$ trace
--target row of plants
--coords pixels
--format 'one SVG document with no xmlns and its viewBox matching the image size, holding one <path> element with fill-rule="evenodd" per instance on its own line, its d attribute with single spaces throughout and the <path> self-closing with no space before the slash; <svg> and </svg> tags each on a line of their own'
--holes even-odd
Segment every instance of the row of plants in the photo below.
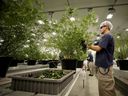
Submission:
<svg viewBox="0 0 128 96">
<path fill-rule="evenodd" d="M 124 31 L 124 32 L 119 33 L 121 32 L 116 32 L 118 33 L 114 34 L 115 40 L 115 53 L 114 56 L 115 54 L 115 59 L 117 63 L 117 66 L 119 66 L 120 70 L 128 70 L 128 37 L 127 39 L 128 33 Z"/>
<path fill-rule="evenodd" d="M 8 56 L 13 57 L 18 59 L 22 59 L 24 55 L 23 53 L 22 55 L 22 51 L 24 48 L 26 43 L 29 41 L 31 42 L 33 39 L 33 42 L 36 42 L 34 38 L 36 38 L 40 35 L 34 33 L 37 32 L 33 29 L 35 31 L 31 31 L 33 27 L 36 23 L 36 21 L 43 18 L 43 15 L 41 11 L 43 10 L 43 2 L 40 0 L 21 0 L 16 1 L 18 0 L 9 1 L 11 0 L 7 0 L 2 2 L 3 3 L 0 7 L 0 30 L 1 28 L 0 35 L 0 41 L 1 39 L 0 46 L 0 56 Z M 31 46 L 31 43 L 30 44 Z"/>
<path fill-rule="evenodd" d="M 87 31 L 89 27 L 95 23 L 95 18 L 94 13 L 90 13 L 82 19 L 81 20 L 77 19 L 73 21 L 69 20 L 71 16 L 75 16 L 74 13 L 75 13 L 73 9 L 69 8 L 67 10 L 63 17 L 56 23 L 54 21 L 49 22 L 42 12 L 43 8 L 42 7 L 43 2 L 39 0 L 35 1 L 36 0 L 27 0 L 29 1 L 24 0 L 21 0 L 17 1 L 12 1 L 4 2 L 3 0 L 3 4 L 1 7 L 0 24 L 0 30 L 1 28 L 0 35 L 0 56 L 10 56 L 19 59 L 29 58 L 30 59 L 39 59 L 43 58 L 43 56 L 46 58 L 47 56 L 44 56 L 44 55 L 42 51 L 45 47 L 44 53 L 47 54 L 46 52 L 51 53 L 47 51 L 52 50 L 58 51 L 53 53 L 54 58 L 55 56 L 58 52 L 62 52 L 65 58 L 74 58 L 83 59 L 85 58 L 84 53 L 82 49 L 81 43 L 80 43 L 82 40 L 89 41 L 90 33 Z M 42 20 L 43 24 L 41 25 L 37 23 L 38 20 Z M 52 31 L 56 33 L 56 35 L 52 35 Z M 47 39 L 47 42 L 44 42 L 44 39 Z M 43 54 L 42 56 L 40 55 Z"/>
<path fill-rule="evenodd" d="M 26 50 L 26 43 L 28 43 L 28 41 L 33 42 L 28 45 L 29 46 L 32 44 L 37 42 L 34 38 L 38 37 L 41 33 L 40 31 L 40 34 L 34 34 L 39 30 L 34 30 L 34 29 L 37 24 L 36 25 L 37 20 L 45 18 L 42 12 L 43 8 L 43 2 L 40 0 L 5 0 L 1 0 L 0 3 L 0 40 L 0 77 L 4 77 L 6 73 L 8 67 L 12 60 L 13 59 L 18 59 L 23 60 L 21 59 L 26 59 L 26 53 L 24 55 L 24 51 L 22 50 Z M 30 50 L 33 50 L 33 46 L 32 49 Z M 27 54 L 29 57 L 30 55 Z M 36 49 L 35 49 L 35 50 L 39 51 Z M 5 59 L 9 58 L 8 59 L 8 60 Z M 38 51 L 37 53 L 39 53 Z M 6 62 L 7 61 L 9 62 Z"/>
<path fill-rule="evenodd" d="M 94 26 L 96 24 L 96 20 L 94 12 L 90 12 L 85 16 L 81 19 L 76 18 L 77 16 L 76 12 L 78 11 L 75 9 L 67 8 L 67 10 L 60 20 L 56 23 L 55 24 L 53 19 L 52 23 L 53 22 L 50 27 L 51 27 L 49 34 L 48 32 L 49 37 L 45 39 L 48 39 L 48 46 L 53 47 L 53 48 L 58 50 L 63 57 L 63 58 L 68 59 L 73 59 L 84 60 L 86 57 L 86 48 L 83 48 L 83 46 L 81 44 L 82 41 L 87 42 L 92 42 L 92 38 L 91 37 L 96 34 L 88 31 L 88 30 L 90 26 Z M 51 35 L 54 31 L 55 35 Z M 71 20 L 71 18 L 74 18 L 74 20 Z"/>
<path fill-rule="evenodd" d="M 64 15 L 62 17 L 59 21 L 56 21 L 52 19 L 51 21 L 48 20 L 43 12 L 43 2 L 39 0 L 17 0 L 19 1 L 14 0 L 14 1 L 7 0 L 5 1 L 1 1 L 0 12 L 0 57 L 13 57 L 13 58 L 22 60 L 25 59 L 40 60 L 45 59 L 45 60 L 49 59 L 54 60 L 59 58 L 60 53 L 62 57 L 66 59 L 73 59 L 84 60 L 86 57 L 86 53 L 85 49 L 82 48 L 81 43 L 82 41 L 91 42 L 94 34 L 96 33 L 88 32 L 89 26 L 94 26 L 96 18 L 95 19 L 95 14 L 94 12 L 90 12 L 85 16 L 81 19 L 76 18 L 71 20 L 72 17 L 77 17 L 77 10 L 75 9 L 67 8 Z M 119 32 L 113 35 L 115 35 L 115 41 L 116 46 L 115 53 L 115 58 L 118 59 L 127 59 L 128 48 L 127 50 L 128 44 L 127 33 L 125 32 L 121 32 L 121 35 Z M 42 21 L 42 24 L 39 24 L 38 20 Z"/>
<path fill-rule="evenodd" d="M 49 21 L 43 12 L 43 1 L 39 0 L 18 0 L 9 1 L 11 0 L 7 0 L 5 1 L 1 1 L 2 5 L 0 7 L 0 18 L 0 57 L 11 57 L 15 59 L 24 60 L 24 59 L 31 60 L 44 60 L 49 59 L 53 60 L 59 59 L 59 55 L 62 54 L 63 59 L 71 59 L 84 60 L 86 57 L 86 48 L 83 48 L 81 44 L 82 41 L 91 42 L 92 40 L 91 36 L 93 36 L 92 32 L 88 32 L 89 26 L 91 26 L 95 25 L 96 18 L 94 12 L 90 12 L 85 16 L 81 19 L 75 18 L 77 19 L 71 19 L 71 17 L 77 17 L 77 10 L 75 9 L 67 8 L 64 15 L 63 15 L 61 19 L 57 21 L 53 20 Z"/>
<path fill-rule="evenodd" d="M 118 32 L 117 34 L 116 32 L 115 39 L 115 45 L 116 43 L 115 48 L 115 58 L 118 59 L 127 59 L 128 57 L 128 53 L 127 55 L 128 51 L 128 37 L 127 39 L 128 33 L 124 32 L 120 32 L 122 33 Z"/>
</svg>

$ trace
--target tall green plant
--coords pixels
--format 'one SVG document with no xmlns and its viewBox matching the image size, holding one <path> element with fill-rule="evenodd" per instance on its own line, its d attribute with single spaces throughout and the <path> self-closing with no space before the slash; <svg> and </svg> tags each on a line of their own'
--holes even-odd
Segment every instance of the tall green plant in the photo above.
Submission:
<svg viewBox="0 0 128 96">
<path fill-rule="evenodd" d="M 128 33 L 124 32 L 120 32 L 122 33 L 117 33 L 115 36 L 115 46 L 116 44 L 115 49 L 115 55 L 116 59 L 124 59 L 128 58 L 128 37 L 127 39 Z"/>
<path fill-rule="evenodd" d="M 35 26 L 35 22 L 40 19 L 43 19 L 43 12 L 42 14 L 43 6 L 43 2 L 40 0 L 3 0 L 3 1 L 0 7 L 0 40 L 3 42 L 0 42 L 0 56 L 19 56 L 20 58 L 20 53 L 17 52 L 22 52 L 22 49 L 26 43 L 26 41 L 30 39 L 33 32 L 31 30 L 33 25 L 34 26 Z"/>
<path fill-rule="evenodd" d="M 71 20 L 71 17 L 74 17 L 75 15 L 76 14 L 74 9 L 70 9 L 70 7 L 63 16 L 58 23 L 52 25 L 52 27 L 51 32 L 55 32 L 57 34 L 55 35 L 51 35 L 49 39 L 50 41 L 49 40 L 50 45 L 51 45 L 55 48 L 59 50 L 61 51 L 59 52 L 62 52 L 65 57 L 65 58 L 76 59 L 74 58 L 79 59 L 83 59 L 82 56 L 84 56 L 84 60 L 86 56 L 85 55 L 84 51 L 82 50 L 81 41 L 84 40 L 87 42 L 89 42 L 93 40 L 90 38 L 92 34 L 91 32 L 88 32 L 89 26 L 93 26 L 95 23 L 96 17 L 95 19 L 95 14 L 93 12 L 87 13 L 89 14 L 85 16 L 81 19 L 77 19 L 77 17 L 75 20 Z"/>
</svg>

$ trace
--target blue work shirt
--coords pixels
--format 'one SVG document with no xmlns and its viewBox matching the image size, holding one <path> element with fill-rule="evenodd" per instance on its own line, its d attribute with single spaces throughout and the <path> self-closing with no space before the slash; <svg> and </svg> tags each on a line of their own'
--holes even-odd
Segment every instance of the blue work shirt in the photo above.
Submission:
<svg viewBox="0 0 128 96">
<path fill-rule="evenodd" d="M 104 36 L 102 36 L 102 37 L 98 44 L 101 48 L 102 46 L 102 49 L 100 51 L 96 52 L 96 58 L 95 62 L 96 66 L 104 68 L 107 68 L 113 64 L 113 60 L 114 48 L 114 40 L 111 34 L 104 34 Z"/>
</svg>

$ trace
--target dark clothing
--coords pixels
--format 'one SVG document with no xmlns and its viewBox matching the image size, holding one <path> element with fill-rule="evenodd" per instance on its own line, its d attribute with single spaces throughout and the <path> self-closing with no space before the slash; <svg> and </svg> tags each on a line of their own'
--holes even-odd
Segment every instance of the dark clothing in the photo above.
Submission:
<svg viewBox="0 0 128 96">
<path fill-rule="evenodd" d="M 93 62 L 93 55 L 90 53 L 89 52 L 87 59 L 88 61 Z"/>
<path fill-rule="evenodd" d="M 101 48 L 102 47 L 101 51 L 97 52 L 96 53 L 96 61 L 95 62 L 96 66 L 104 68 L 107 68 L 113 64 L 113 60 L 114 48 L 114 40 L 111 34 L 105 34 L 101 39 L 98 44 Z"/>
</svg>

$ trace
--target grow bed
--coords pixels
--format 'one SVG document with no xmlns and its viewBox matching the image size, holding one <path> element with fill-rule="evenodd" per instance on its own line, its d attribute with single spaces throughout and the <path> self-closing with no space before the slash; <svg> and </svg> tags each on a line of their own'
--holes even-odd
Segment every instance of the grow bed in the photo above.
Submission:
<svg viewBox="0 0 128 96">
<path fill-rule="evenodd" d="M 74 75 L 75 71 L 67 70 L 58 70 L 48 69 L 50 70 L 46 70 L 34 72 L 29 73 L 15 76 L 12 76 L 12 79 L 11 88 L 16 91 L 16 90 L 21 91 L 33 92 L 45 94 L 57 95 L 58 94 L 68 85 L 73 78 L 73 73 Z M 46 74 L 46 78 L 45 76 Z"/>
</svg>

